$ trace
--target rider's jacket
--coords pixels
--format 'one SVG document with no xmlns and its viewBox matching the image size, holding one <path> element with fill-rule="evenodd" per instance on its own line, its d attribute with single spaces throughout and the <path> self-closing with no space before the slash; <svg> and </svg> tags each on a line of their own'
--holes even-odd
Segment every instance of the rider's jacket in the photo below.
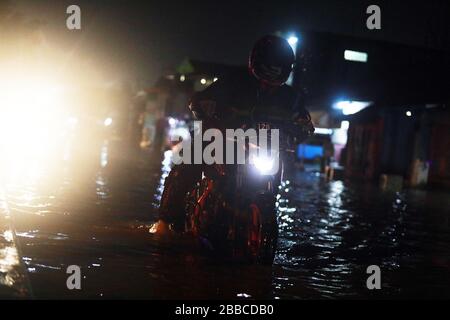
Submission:
<svg viewBox="0 0 450 320">
<path fill-rule="evenodd" d="M 301 130 L 298 134 L 304 138 L 312 134 L 314 130 L 309 113 L 303 106 L 303 102 L 300 95 L 290 86 L 286 85 L 273 88 L 262 88 L 258 81 L 248 73 L 234 73 L 221 78 L 214 82 L 204 90 L 194 95 L 192 98 L 189 106 L 196 119 L 203 120 L 207 127 L 224 128 L 232 128 L 241 127 L 241 124 L 250 120 L 260 123 L 279 123 L 288 122 L 302 124 Z"/>
<path fill-rule="evenodd" d="M 194 115 L 198 120 L 202 120 L 202 128 L 234 129 L 243 127 L 242 124 L 255 124 L 260 128 L 260 124 L 285 123 L 296 123 L 300 125 L 294 127 L 298 130 L 297 141 L 302 140 L 314 132 L 309 114 L 303 107 L 301 98 L 292 87 L 285 85 L 271 89 L 263 89 L 255 78 L 248 73 L 236 74 L 222 77 L 201 92 L 194 95 L 191 100 L 189 106 Z M 177 219 L 184 222 L 184 196 L 198 180 L 202 173 L 202 166 L 182 165 L 174 166 L 166 180 L 160 208 L 160 218 L 166 221 L 173 221 Z"/>
</svg>

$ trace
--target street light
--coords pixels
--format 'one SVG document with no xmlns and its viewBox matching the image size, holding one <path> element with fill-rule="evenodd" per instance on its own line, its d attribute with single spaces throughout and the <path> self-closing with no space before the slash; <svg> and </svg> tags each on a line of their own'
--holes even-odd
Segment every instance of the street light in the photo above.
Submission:
<svg viewBox="0 0 450 320">
<path fill-rule="evenodd" d="M 295 36 L 291 36 L 288 38 L 288 42 L 291 46 L 292 47 L 296 46 L 297 42 L 298 42 L 298 38 Z"/>
<path fill-rule="evenodd" d="M 298 42 L 299 40 L 297 36 L 293 34 L 291 34 L 291 35 L 287 37 L 287 40 L 292 49 L 294 53 L 294 57 L 296 55 L 297 47 Z M 286 83 L 289 85 L 292 85 L 293 81 L 293 73 L 291 73 Z"/>
<path fill-rule="evenodd" d="M 333 104 L 333 108 L 336 109 L 341 110 L 343 115 L 351 115 L 356 113 L 366 108 L 372 104 L 372 102 L 366 101 L 339 101 Z"/>
</svg>

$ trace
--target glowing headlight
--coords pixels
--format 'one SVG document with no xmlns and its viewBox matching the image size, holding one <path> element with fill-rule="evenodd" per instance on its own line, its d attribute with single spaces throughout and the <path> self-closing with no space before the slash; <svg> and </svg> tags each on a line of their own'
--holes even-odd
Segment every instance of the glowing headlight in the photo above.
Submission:
<svg viewBox="0 0 450 320">
<path fill-rule="evenodd" d="M 262 174 L 271 174 L 274 168 L 275 162 L 274 158 L 268 157 L 255 156 L 253 159 L 252 163 L 257 170 Z"/>
</svg>

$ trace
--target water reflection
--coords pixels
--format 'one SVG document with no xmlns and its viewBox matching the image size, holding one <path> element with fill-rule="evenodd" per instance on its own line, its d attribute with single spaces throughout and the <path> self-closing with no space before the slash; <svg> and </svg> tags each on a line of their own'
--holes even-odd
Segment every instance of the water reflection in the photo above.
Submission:
<svg viewBox="0 0 450 320">
<path fill-rule="evenodd" d="M 156 202 L 155 205 L 159 207 L 159 202 L 161 199 L 164 188 L 165 179 L 167 178 L 171 169 L 171 165 L 172 161 L 173 153 L 171 150 L 166 150 L 164 154 L 163 160 L 161 164 L 161 174 L 157 188 L 157 193 L 156 191 L 155 198 Z"/>
<path fill-rule="evenodd" d="M 364 289 L 365 269 L 370 264 L 378 264 L 386 274 L 384 296 L 413 294 L 414 283 L 409 284 L 398 280 L 405 278 L 402 274 L 407 267 L 413 270 L 421 265 L 423 243 L 418 240 L 426 236 L 420 229 L 424 227 L 422 223 L 422 213 L 417 215 L 417 208 L 411 210 L 413 197 L 408 201 L 406 193 L 382 193 L 374 186 L 351 184 L 340 181 L 325 182 L 312 173 L 303 173 L 299 178 L 294 194 L 290 196 L 292 206 L 297 209 L 292 219 L 287 219 L 283 213 L 278 214 L 281 219 L 280 247 L 276 260 L 276 265 L 282 268 L 275 268 L 274 287 L 274 296 L 279 297 L 290 297 L 294 295 L 299 298 L 327 297 L 367 297 L 377 295 Z M 449 248 L 450 239 L 447 228 L 444 235 L 441 231 L 440 235 L 446 239 L 445 248 Z M 437 278 L 432 280 L 433 286 L 439 286 L 443 291 L 448 290 Z M 428 287 L 430 283 L 421 282 L 417 287 Z M 440 255 L 449 256 L 445 251 L 440 251 Z M 408 231 L 411 235 L 410 239 L 405 239 Z M 279 204 L 285 203 L 280 196 Z M 408 224 L 407 219 L 415 224 Z M 441 209 L 439 215 L 446 211 Z M 285 206 L 284 211 L 290 206 Z M 415 238 L 415 243 L 410 241 Z"/>
<path fill-rule="evenodd" d="M 25 165 L 26 170 L 1 170 L 0 197 L 0 214 L 7 210 L 14 218 L 14 228 L 3 220 L 0 224 L 0 270 L 10 270 L 0 274 L 2 286 L 17 292 L 27 292 L 21 260 L 25 266 L 36 297 L 99 298 L 233 298 L 237 299 L 278 298 L 393 297 L 449 296 L 450 243 L 449 194 L 416 190 L 395 193 L 379 190 L 376 186 L 339 181 L 327 181 L 314 172 L 303 172 L 281 184 L 277 197 L 277 212 L 280 229 L 279 246 L 273 267 L 233 265 L 223 265 L 199 255 L 192 240 L 179 237 L 166 242 L 155 239 L 148 231 L 148 227 L 157 217 L 156 211 L 170 167 L 172 154 L 168 150 L 162 155 L 149 152 L 134 154 L 122 150 L 120 146 L 107 142 L 98 144 L 97 152 L 82 154 L 66 148 L 62 157 L 54 155 L 52 161 Z M 83 269 L 83 292 L 70 292 L 65 288 L 66 266 L 76 263 Z M 380 294 L 365 290 L 366 267 L 371 264 L 380 265 L 383 273 L 383 289 Z"/>
<path fill-rule="evenodd" d="M 11 218 L 8 212 L 8 209 L 4 199 L 0 199 L 0 277 L 0 297 L 24 297 L 28 295 L 29 291 L 26 282 L 26 276 L 24 276 L 24 271 L 21 266 L 19 254 L 14 239 L 14 232 L 10 226 L 10 222 Z"/>
</svg>

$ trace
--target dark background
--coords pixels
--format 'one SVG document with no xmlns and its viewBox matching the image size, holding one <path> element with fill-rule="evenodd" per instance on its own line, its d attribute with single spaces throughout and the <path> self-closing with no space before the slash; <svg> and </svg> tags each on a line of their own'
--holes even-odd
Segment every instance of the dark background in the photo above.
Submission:
<svg viewBox="0 0 450 320">
<path fill-rule="evenodd" d="M 309 1 L 144 1 L 86 1 L 12 0 L 13 8 L 28 19 L 40 20 L 40 27 L 49 42 L 59 45 L 64 50 L 87 55 L 104 69 L 136 80 L 153 81 L 166 69 L 178 63 L 185 57 L 234 64 L 245 64 L 248 51 L 255 39 L 266 33 L 277 31 L 287 32 L 322 31 L 412 45 L 425 46 L 438 49 L 449 48 L 449 4 L 446 0 L 424 1 Z M 66 7 L 71 4 L 79 4 L 82 12 L 82 31 L 70 31 L 65 28 Z M 382 30 L 368 30 L 366 26 L 366 7 L 372 3 L 381 6 Z"/>
</svg>

